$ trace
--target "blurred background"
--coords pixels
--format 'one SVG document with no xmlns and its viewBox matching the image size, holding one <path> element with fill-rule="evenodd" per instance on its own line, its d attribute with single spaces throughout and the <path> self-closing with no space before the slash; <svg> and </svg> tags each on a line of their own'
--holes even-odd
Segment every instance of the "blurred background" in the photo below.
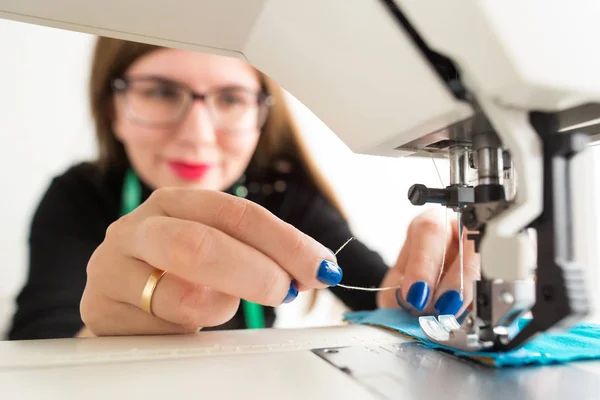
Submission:
<svg viewBox="0 0 600 400">
<path fill-rule="evenodd" d="M 31 215 L 52 177 L 61 173 L 73 163 L 95 157 L 95 143 L 88 106 L 87 87 L 93 36 L 7 21 L 0 19 L 0 138 L 0 180 L 3 184 L 0 201 L 0 335 L 3 339 L 14 309 L 13 300 L 18 293 L 27 273 L 27 238 Z M 416 182 L 431 186 L 440 186 L 440 180 L 431 159 L 391 159 L 353 154 L 322 122 L 290 94 L 289 101 L 309 148 L 340 198 L 349 216 L 357 238 L 381 253 L 388 264 L 393 264 L 403 243 L 407 226 L 411 219 L 424 209 L 410 205 L 406 196 L 408 188 Z M 321 291 L 316 308 L 308 315 L 304 313 L 309 295 L 303 293 L 297 301 L 281 307 L 278 327 L 314 326 L 339 323 L 343 309 L 327 291 Z M 443 161 L 436 161 L 446 186 L 449 166 Z"/>
</svg>

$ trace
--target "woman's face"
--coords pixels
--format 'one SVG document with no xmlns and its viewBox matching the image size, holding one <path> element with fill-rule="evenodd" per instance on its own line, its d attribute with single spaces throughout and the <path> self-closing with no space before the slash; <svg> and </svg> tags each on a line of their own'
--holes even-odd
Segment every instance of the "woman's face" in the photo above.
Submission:
<svg viewBox="0 0 600 400">
<path fill-rule="evenodd" d="M 127 70 L 124 81 L 116 82 L 113 130 L 126 149 L 127 154 L 137 174 L 148 184 L 154 188 L 169 186 L 185 186 L 205 189 L 222 190 L 232 185 L 242 175 L 254 152 L 260 135 L 260 120 L 264 120 L 264 108 L 258 105 L 260 82 L 255 70 L 243 61 L 226 57 L 174 49 L 161 49 L 139 59 Z M 208 96 L 199 99 L 191 94 Z"/>
</svg>

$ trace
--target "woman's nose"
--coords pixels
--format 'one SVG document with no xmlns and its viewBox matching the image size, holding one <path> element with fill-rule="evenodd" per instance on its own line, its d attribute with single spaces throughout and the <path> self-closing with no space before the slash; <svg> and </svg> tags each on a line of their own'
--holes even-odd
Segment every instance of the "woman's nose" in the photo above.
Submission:
<svg viewBox="0 0 600 400">
<path fill-rule="evenodd" d="M 217 139 L 216 136 L 216 131 L 208 110 L 202 102 L 197 102 L 190 107 L 190 108 L 180 127 L 179 138 L 195 143 L 215 143 Z"/>
</svg>

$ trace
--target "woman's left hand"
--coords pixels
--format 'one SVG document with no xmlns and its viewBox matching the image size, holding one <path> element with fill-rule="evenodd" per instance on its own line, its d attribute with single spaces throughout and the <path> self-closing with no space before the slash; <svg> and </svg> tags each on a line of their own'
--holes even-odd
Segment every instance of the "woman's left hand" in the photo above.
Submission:
<svg viewBox="0 0 600 400">
<path fill-rule="evenodd" d="M 382 308 L 402 308 L 415 315 L 432 314 L 451 314 L 459 316 L 470 306 L 473 294 L 473 282 L 479 279 L 480 273 L 479 255 L 475 251 L 473 241 L 467 239 L 466 232 L 463 232 L 464 255 L 463 260 L 464 286 L 463 298 L 461 300 L 460 287 L 459 240 L 457 222 L 455 218 L 450 222 L 445 222 L 444 211 L 440 206 L 440 210 L 434 209 L 428 210 L 415 218 L 408 228 L 406 240 L 395 265 L 388 271 L 381 285 L 383 287 L 400 286 L 401 289 L 378 292 L 377 305 Z M 446 254 L 443 258 L 444 242 L 446 242 Z M 442 272 L 442 262 L 444 257 L 444 267 Z M 446 228 L 445 223 L 449 224 Z"/>
</svg>

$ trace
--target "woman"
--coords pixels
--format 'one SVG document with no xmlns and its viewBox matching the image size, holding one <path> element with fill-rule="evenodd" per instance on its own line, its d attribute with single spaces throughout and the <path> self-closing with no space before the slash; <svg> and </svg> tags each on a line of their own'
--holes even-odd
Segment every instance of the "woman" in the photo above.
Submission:
<svg viewBox="0 0 600 400">
<path fill-rule="evenodd" d="M 9 338 L 24 339 L 82 336 L 185 333 L 205 329 L 227 329 L 273 326 L 275 306 L 295 300 L 299 291 L 328 288 L 353 310 L 403 306 L 415 313 L 431 312 L 462 313 L 471 300 L 467 291 L 464 304 L 460 301 L 456 254 L 456 230 L 445 247 L 444 221 L 429 213 L 414 220 L 396 265 L 389 269 L 380 256 L 355 240 L 336 257 L 330 252 L 352 236 L 337 202 L 303 147 L 278 86 L 241 60 L 103 38 L 96 44 L 91 75 L 91 104 L 100 149 L 98 162 L 78 164 L 53 180 L 34 215 L 30 236 L 30 269 L 28 279 L 17 300 L 18 307 Z M 349 291 L 335 286 L 342 281 L 349 286 L 403 286 L 400 290 L 377 293 Z M 471 248 L 467 248 L 467 280 L 478 274 L 477 261 Z M 447 246 L 448 271 L 438 284 L 443 250 Z"/>
</svg>

